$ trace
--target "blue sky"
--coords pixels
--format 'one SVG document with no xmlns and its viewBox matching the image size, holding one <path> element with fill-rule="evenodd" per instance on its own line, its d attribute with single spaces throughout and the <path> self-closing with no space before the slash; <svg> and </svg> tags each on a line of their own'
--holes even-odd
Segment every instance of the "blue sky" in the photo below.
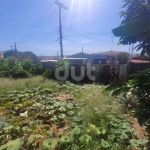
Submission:
<svg viewBox="0 0 150 150">
<path fill-rule="evenodd" d="M 58 5 L 55 4 L 55 0 L 1 0 L 0 3 L 0 51 L 10 50 L 10 46 L 17 42 L 17 49 L 20 51 L 31 51 L 37 55 L 48 56 L 53 55 L 57 55 L 57 50 L 60 56 L 59 35 L 59 24 L 58 9 Z M 113 36 L 110 30 L 120 25 L 121 20 L 119 17 L 119 13 L 123 4 L 122 0 L 58 0 L 69 8 L 66 10 L 62 8 L 62 18 L 63 40 L 63 45 L 64 55 L 70 55 L 76 53 L 81 52 L 83 46 L 84 52 L 89 52 L 93 53 L 113 50 L 114 51 L 129 51 L 129 45 L 124 46 L 120 45 L 120 46 L 117 45 L 119 38 Z"/>
</svg>

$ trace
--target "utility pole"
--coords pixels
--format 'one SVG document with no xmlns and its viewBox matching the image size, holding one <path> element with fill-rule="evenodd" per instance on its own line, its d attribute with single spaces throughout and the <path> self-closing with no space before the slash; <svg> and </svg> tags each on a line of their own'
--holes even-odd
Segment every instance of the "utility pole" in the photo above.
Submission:
<svg viewBox="0 0 150 150">
<path fill-rule="evenodd" d="M 131 61 L 132 61 L 132 57 L 134 48 L 134 42 L 132 45 L 131 57 Z"/>
<path fill-rule="evenodd" d="M 82 64 L 84 64 L 83 59 L 83 46 L 82 49 Z"/>
<path fill-rule="evenodd" d="M 58 50 L 57 53 L 57 59 L 59 59 L 58 54 Z"/>
<path fill-rule="evenodd" d="M 62 60 L 63 58 L 63 48 L 62 37 L 63 39 L 62 35 L 62 31 L 61 18 L 61 8 L 66 9 L 67 9 L 69 8 L 65 6 L 59 2 L 57 1 L 59 0 L 55 1 L 55 2 L 59 7 L 59 25 L 60 39 L 60 50 Z"/>
<path fill-rule="evenodd" d="M 17 49 L 16 43 L 15 42 L 14 45 L 16 51 Z"/>
<path fill-rule="evenodd" d="M 12 48 L 15 46 L 10 46 L 11 48 L 12 55 L 13 57 L 13 49 Z"/>
</svg>

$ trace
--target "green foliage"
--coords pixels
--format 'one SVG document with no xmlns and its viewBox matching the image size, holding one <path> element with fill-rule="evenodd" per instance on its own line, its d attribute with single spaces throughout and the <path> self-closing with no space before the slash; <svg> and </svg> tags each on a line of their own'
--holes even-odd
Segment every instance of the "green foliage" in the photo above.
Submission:
<svg viewBox="0 0 150 150">
<path fill-rule="evenodd" d="M 62 71 L 59 72 L 60 76 L 64 76 L 65 72 L 65 71 L 69 71 L 70 65 L 69 60 L 59 59 L 61 60 L 58 60 L 55 67 L 58 68 L 58 67 L 62 67 Z"/>
<path fill-rule="evenodd" d="M 129 54 L 126 52 L 121 52 L 117 54 L 116 59 L 118 62 L 119 60 L 119 63 L 123 64 L 127 64 L 129 58 Z"/>
<path fill-rule="evenodd" d="M 40 62 L 39 64 L 38 62 L 36 63 L 30 60 L 24 60 L 20 61 L 13 57 L 9 57 L 5 59 L 0 59 L 1 66 L 0 67 L 0 77 L 18 78 L 27 78 L 31 76 L 32 75 L 39 75 L 43 73 L 43 67 Z"/>
<path fill-rule="evenodd" d="M 31 145 L 33 143 L 37 140 L 43 138 L 43 136 L 39 134 L 33 134 L 35 135 L 31 135 L 28 137 L 27 144 L 27 145 Z"/>
<path fill-rule="evenodd" d="M 38 62 L 34 62 L 31 60 L 22 60 L 21 62 L 22 68 L 30 73 L 30 74 L 35 75 L 41 75 L 43 72 L 43 68 L 42 64 Z"/>
<path fill-rule="evenodd" d="M 24 60 L 25 59 L 34 61 L 38 61 L 38 57 L 33 53 L 29 51 L 21 52 L 20 52 L 16 50 L 8 50 L 10 51 L 6 51 L 4 54 L 4 58 L 13 57 L 19 60 Z"/>
<path fill-rule="evenodd" d="M 57 141 L 52 139 L 46 139 L 43 143 L 42 145 L 43 149 L 44 150 L 50 150 L 54 149 L 57 145 Z"/>
<path fill-rule="evenodd" d="M 132 76 L 133 79 L 128 82 L 128 86 L 130 86 L 130 91 L 134 97 L 135 95 L 138 103 L 137 106 L 135 110 L 135 115 L 138 119 L 139 123 L 142 125 L 149 125 L 150 123 L 150 69 L 148 69 L 143 71 L 142 71 L 137 74 Z"/>
<path fill-rule="evenodd" d="M 98 85 L 84 86 L 75 85 L 69 82 L 61 83 L 63 82 L 55 82 L 48 88 L 40 87 L 32 88 L 24 90 L 15 90 L 0 94 L 0 112 L 3 119 L 0 119 L 0 128 L 2 129 L 0 132 L 0 149 L 9 149 L 11 143 L 13 148 L 17 150 L 21 149 L 22 146 L 25 149 L 41 149 L 46 150 L 50 149 L 65 150 L 84 150 L 97 149 L 108 150 L 106 149 L 118 150 L 122 149 L 127 150 L 131 147 L 134 147 L 136 142 L 138 142 L 137 148 L 143 148 L 147 141 L 136 140 L 136 131 L 132 128 L 130 123 L 127 119 L 126 115 L 123 115 L 120 109 L 121 105 L 111 97 L 107 95 L 101 93 L 102 88 Z M 69 94 L 74 95 L 76 99 L 85 99 L 83 100 L 72 100 L 68 98 L 62 101 L 58 100 L 61 96 L 60 92 L 63 92 L 64 97 Z M 12 143 L 16 142 L 15 148 Z M 19 146 L 18 141 L 20 144 Z"/>
<path fill-rule="evenodd" d="M 135 26 L 134 21 L 137 19 L 147 16 L 149 13 L 150 15 L 150 5 L 148 1 L 142 0 L 123 0 L 124 4 L 122 8 L 123 8 L 123 11 L 121 11 L 120 15 L 123 19 L 121 23 L 121 25 L 125 25 L 130 22 L 133 21 L 133 23 L 131 27 L 131 31 Z M 141 54 L 144 55 L 146 52 L 150 57 L 150 32 L 149 30 L 147 31 L 144 30 L 144 32 L 140 32 L 140 34 L 137 30 L 137 33 L 133 35 L 129 36 L 124 36 L 123 34 L 120 38 L 120 43 L 123 44 L 129 44 L 139 42 L 139 43 L 135 48 L 138 52 L 138 50 L 142 50 Z M 140 28 L 141 24 L 139 23 L 140 24 L 136 24 L 136 26 L 138 25 Z M 142 23 L 145 24 L 147 23 Z"/>
<path fill-rule="evenodd" d="M 143 125 L 147 127 L 147 130 L 150 134 L 150 69 L 146 69 L 146 70 L 138 72 L 137 74 L 131 76 L 132 78 L 132 80 L 129 80 L 127 84 L 123 84 L 123 85 L 119 87 L 115 86 L 117 87 L 110 86 L 105 90 L 109 91 L 109 89 L 111 94 L 114 93 L 117 95 L 120 94 L 122 102 L 128 106 L 129 108 L 134 109 L 134 117 L 136 117 L 137 118 L 140 125 L 143 126 Z M 116 92 L 116 91 L 121 91 L 117 93 Z"/>
<path fill-rule="evenodd" d="M 50 79 L 54 78 L 54 72 L 52 70 L 46 69 L 43 74 L 43 77 L 46 78 Z"/>
<path fill-rule="evenodd" d="M 1 146 L 0 145 L 0 150 L 3 150 L 7 148 L 7 150 L 20 150 L 24 143 L 24 141 L 20 138 L 19 138 L 15 140 L 12 140 Z"/>
</svg>

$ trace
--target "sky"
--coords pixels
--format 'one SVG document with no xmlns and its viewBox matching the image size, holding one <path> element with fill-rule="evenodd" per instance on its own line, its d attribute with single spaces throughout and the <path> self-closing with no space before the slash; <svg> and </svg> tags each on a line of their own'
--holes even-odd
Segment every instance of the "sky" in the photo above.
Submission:
<svg viewBox="0 0 150 150">
<path fill-rule="evenodd" d="M 0 51 L 10 50 L 12 46 L 16 43 L 18 51 L 30 51 L 34 53 L 38 56 L 48 56 L 60 54 L 59 35 L 59 11 L 58 6 L 55 2 L 55 0 L 0 0 Z M 122 19 L 120 19 L 119 13 L 123 4 L 122 0 L 57 0 L 69 9 L 61 9 L 62 28 L 63 38 L 63 51 L 64 55 L 70 55 L 81 52 L 83 46 L 83 51 L 87 53 L 95 53 L 107 51 L 122 51 L 129 52 L 129 45 L 118 45 L 119 38 L 112 35 L 112 30 L 120 25 Z"/>
</svg>

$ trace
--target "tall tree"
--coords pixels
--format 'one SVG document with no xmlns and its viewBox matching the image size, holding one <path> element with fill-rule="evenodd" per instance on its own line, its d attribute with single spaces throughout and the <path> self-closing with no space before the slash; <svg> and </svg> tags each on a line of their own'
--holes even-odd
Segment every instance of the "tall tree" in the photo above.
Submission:
<svg viewBox="0 0 150 150">
<path fill-rule="evenodd" d="M 13 57 L 14 57 L 20 60 L 25 59 L 33 60 L 34 61 L 38 61 L 38 57 L 33 53 L 29 51 L 21 52 L 20 52 L 16 50 L 8 50 L 10 51 L 6 51 L 4 54 L 4 58 Z"/>
<path fill-rule="evenodd" d="M 141 54 L 143 55 L 146 53 L 150 56 L 150 16 L 150 0 L 123 0 L 124 4 L 122 7 L 123 10 L 120 13 L 120 17 L 123 18 L 119 28 L 113 30 L 114 35 L 118 35 L 116 34 L 120 32 L 120 34 L 117 34 L 120 36 L 120 40 L 119 43 L 122 44 L 129 44 L 139 42 L 139 43 L 135 48 L 138 52 L 138 50 L 142 50 Z"/>
</svg>

